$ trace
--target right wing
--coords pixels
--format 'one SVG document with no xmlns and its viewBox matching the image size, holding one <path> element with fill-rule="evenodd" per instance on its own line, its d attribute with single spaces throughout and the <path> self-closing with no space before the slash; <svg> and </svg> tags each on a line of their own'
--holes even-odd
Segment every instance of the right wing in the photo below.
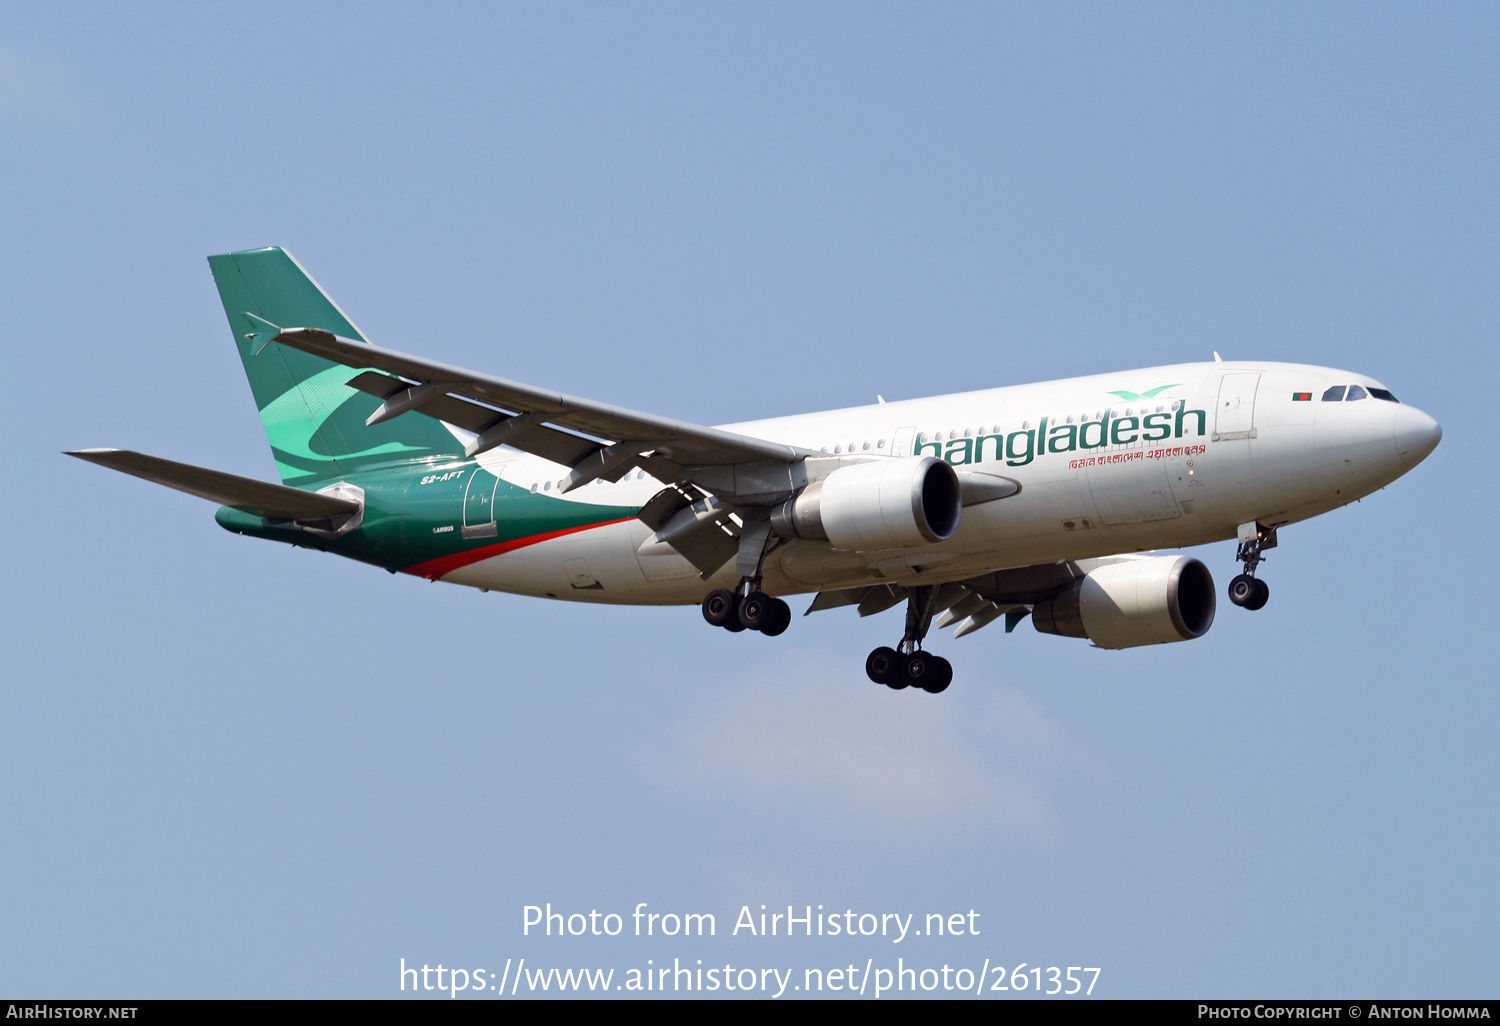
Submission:
<svg viewBox="0 0 1500 1026">
<path fill-rule="evenodd" d="M 465 450 L 469 457 L 503 444 L 573 468 L 564 492 L 597 478 L 614 482 L 638 465 L 664 481 L 680 480 L 682 467 L 716 467 L 765 461 L 789 465 L 818 452 L 635 411 L 485 375 L 339 337 L 319 328 L 284 328 L 266 339 L 350 367 L 368 369 L 348 382 L 350 386 L 386 400 L 368 421 L 373 424 L 416 410 L 477 435 Z"/>
<path fill-rule="evenodd" d="M 256 325 L 257 354 L 272 342 L 362 371 L 347 382 L 349 386 L 385 400 L 366 422 L 372 425 L 415 411 L 474 434 L 464 451 L 468 458 L 503 444 L 571 468 L 559 489 L 565 493 L 596 479 L 613 482 L 639 467 L 667 486 L 640 512 L 640 519 L 657 532 L 653 544 L 664 544 L 686 557 L 706 580 L 738 552 L 753 570 L 769 540 L 769 528 L 744 531 L 745 518 L 764 520 L 744 508 L 781 500 L 808 481 L 803 459 L 824 455 L 812 450 L 627 409 L 490 376 L 385 349 L 314 327 L 280 328 L 267 322 Z M 735 504 L 710 498 L 710 493 L 731 498 Z"/>
</svg>

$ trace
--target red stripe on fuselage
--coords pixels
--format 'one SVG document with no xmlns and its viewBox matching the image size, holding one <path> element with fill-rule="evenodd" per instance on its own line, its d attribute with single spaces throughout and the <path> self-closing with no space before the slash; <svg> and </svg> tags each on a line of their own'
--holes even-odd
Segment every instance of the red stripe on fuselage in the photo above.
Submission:
<svg viewBox="0 0 1500 1026">
<path fill-rule="evenodd" d="M 441 557 L 408 567 L 403 572 L 435 581 L 456 570 L 479 561 L 542 542 L 596 528 L 624 522 L 632 518 L 623 518 L 544 533 L 485 546 Z"/>
</svg>

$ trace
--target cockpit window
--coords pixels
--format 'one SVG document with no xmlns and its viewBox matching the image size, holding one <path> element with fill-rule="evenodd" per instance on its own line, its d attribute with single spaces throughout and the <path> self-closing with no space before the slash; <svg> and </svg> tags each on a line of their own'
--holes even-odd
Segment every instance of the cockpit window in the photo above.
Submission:
<svg viewBox="0 0 1500 1026">
<path fill-rule="evenodd" d="M 1341 385 L 1331 387 L 1326 390 L 1322 397 L 1322 401 L 1327 402 L 1336 402 L 1344 400 L 1346 386 Z"/>
<path fill-rule="evenodd" d="M 1346 397 L 1346 401 L 1352 401 L 1361 400 L 1368 397 L 1368 394 L 1362 386 L 1356 385 L 1350 386 Z"/>
<path fill-rule="evenodd" d="M 1389 390 L 1372 387 L 1368 389 L 1370 395 L 1378 399 L 1399 404 L 1399 401 Z"/>
</svg>

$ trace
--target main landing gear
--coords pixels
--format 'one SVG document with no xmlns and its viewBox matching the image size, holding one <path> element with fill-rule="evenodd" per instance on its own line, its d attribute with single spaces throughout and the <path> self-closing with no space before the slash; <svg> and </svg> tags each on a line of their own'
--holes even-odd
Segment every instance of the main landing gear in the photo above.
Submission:
<svg viewBox="0 0 1500 1026">
<path fill-rule="evenodd" d="M 905 632 L 898 648 L 880 647 L 871 652 L 866 661 L 866 673 L 873 682 L 898 690 L 913 687 L 935 694 L 946 690 L 953 678 L 952 666 L 947 660 L 923 651 L 920 646 L 931 624 L 937 588 L 930 586 L 910 588 L 907 608 Z"/>
<path fill-rule="evenodd" d="M 789 626 L 793 616 L 786 601 L 765 594 L 760 589 L 762 562 L 775 543 L 769 520 L 745 520 L 740 534 L 737 567 L 741 579 L 734 590 L 719 588 L 708 593 L 700 604 L 706 622 L 733 632 L 755 630 L 772 637 L 782 634 Z"/>
<path fill-rule="evenodd" d="M 714 588 L 702 599 L 701 610 L 707 623 L 734 632 L 754 630 L 773 637 L 785 632 L 793 618 L 787 602 L 760 591 L 760 567 L 771 541 L 769 526 L 762 521 L 749 521 L 741 533 L 738 567 L 741 576 L 735 589 Z M 920 649 L 939 607 L 937 586 L 908 587 L 905 632 L 897 648 L 879 647 L 866 660 L 866 672 L 872 681 L 894 689 L 917 688 L 935 694 L 947 689 L 954 675 L 950 662 Z"/>
<path fill-rule="evenodd" d="M 789 627 L 792 617 L 791 609 L 785 601 L 765 594 L 758 589 L 758 582 L 748 579 L 741 582 L 735 591 L 721 588 L 712 590 L 704 599 L 701 606 L 704 618 L 708 623 L 735 632 L 751 629 L 773 637 L 781 634 Z"/>
<path fill-rule="evenodd" d="M 922 586 L 908 589 L 905 633 L 897 648 L 881 647 L 872 651 L 866 661 L 866 672 L 871 680 L 895 690 L 915 688 L 937 695 L 947 689 L 953 679 L 953 668 L 947 660 L 922 650 L 921 646 L 937 610 L 937 587 Z M 746 577 L 733 589 L 718 588 L 708 593 L 700 604 L 704 619 L 710 624 L 734 632 L 756 630 L 768 636 L 777 636 L 787 629 L 792 618 L 790 608 L 783 600 L 769 596 L 759 590 L 759 580 Z"/>
<path fill-rule="evenodd" d="M 896 690 L 913 687 L 935 694 L 944 691 L 952 681 L 952 665 L 945 659 L 920 650 L 913 651 L 905 655 L 890 647 L 880 647 L 872 651 L 866 661 L 866 673 L 872 681 Z"/>
<path fill-rule="evenodd" d="M 1263 561 L 1262 550 L 1276 547 L 1276 527 L 1264 527 L 1257 522 L 1252 522 L 1239 527 L 1239 544 L 1236 559 L 1244 563 L 1245 571 L 1232 579 L 1228 587 L 1229 598 L 1234 604 L 1252 610 L 1258 610 L 1265 606 L 1269 597 L 1269 588 L 1265 582 L 1255 577 L 1256 568 Z"/>
</svg>

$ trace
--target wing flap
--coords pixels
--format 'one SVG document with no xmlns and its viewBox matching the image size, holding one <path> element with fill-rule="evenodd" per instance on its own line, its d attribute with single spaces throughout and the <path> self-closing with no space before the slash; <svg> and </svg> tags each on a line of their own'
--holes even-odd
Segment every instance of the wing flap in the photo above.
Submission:
<svg viewBox="0 0 1500 1026">
<path fill-rule="evenodd" d="M 437 390 L 424 396 L 401 412 L 415 411 L 481 436 L 492 429 L 505 425 L 520 429 L 502 432 L 503 443 L 560 464 L 571 466 L 599 449 L 598 443 L 571 433 L 547 427 L 538 418 L 529 418 L 525 424 L 506 425 L 515 418 L 494 408 Z M 351 387 L 386 400 L 388 404 L 399 406 L 406 395 L 414 395 L 424 386 L 374 371 L 366 371 L 347 382 Z M 465 455 L 472 456 L 494 446 L 486 444 L 470 446 Z"/>
<path fill-rule="evenodd" d="M 856 604 L 862 601 L 871 589 L 870 585 L 847 589 L 819 592 L 803 615 L 809 615 L 814 612 Z"/>
<path fill-rule="evenodd" d="M 127 450 L 109 449 L 85 449 L 66 454 L 258 516 L 274 519 L 319 520 L 355 513 L 361 508 L 358 503 L 313 492 L 159 458 Z"/>
</svg>

